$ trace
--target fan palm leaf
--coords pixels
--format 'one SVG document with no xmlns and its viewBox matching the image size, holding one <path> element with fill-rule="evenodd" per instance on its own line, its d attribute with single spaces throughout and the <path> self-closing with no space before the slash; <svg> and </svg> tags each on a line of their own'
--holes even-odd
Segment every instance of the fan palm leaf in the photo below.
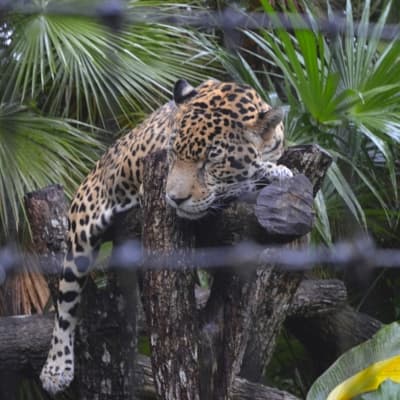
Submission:
<svg viewBox="0 0 400 400">
<path fill-rule="evenodd" d="M 22 201 L 25 193 L 55 182 L 62 182 L 65 186 L 67 194 L 71 196 L 77 184 L 85 175 L 88 171 L 89 165 L 93 165 L 103 147 L 97 138 L 90 131 L 90 127 L 71 121 L 55 118 L 47 118 L 32 112 L 20 105 L 10 105 L 0 104 L 0 221 L 4 234 L 12 227 L 15 231 L 18 227 L 23 207 Z"/>
<path fill-rule="evenodd" d="M 72 118 L 106 126 L 109 119 L 117 120 L 120 114 L 127 116 L 135 112 L 152 110 L 169 97 L 169 88 L 176 79 L 185 78 L 196 82 L 211 74 L 212 52 L 204 44 L 205 36 L 196 34 L 182 27 L 175 27 L 164 24 L 129 24 L 129 15 L 138 12 L 140 6 L 153 6 L 145 1 L 131 1 L 126 11 L 127 21 L 118 31 L 112 30 L 93 17 L 63 14 L 66 5 L 62 2 L 63 8 L 54 0 L 35 0 L 36 8 L 29 13 L 10 15 L 11 40 L 6 53 L 6 61 L 0 83 L 2 90 L 2 102 L 32 102 L 48 114 Z M 179 11 L 180 5 L 167 2 L 155 9 L 166 12 Z M 69 9 L 85 10 L 76 2 L 67 2 Z M 97 3 L 90 2 L 91 9 L 94 14 Z"/>
</svg>

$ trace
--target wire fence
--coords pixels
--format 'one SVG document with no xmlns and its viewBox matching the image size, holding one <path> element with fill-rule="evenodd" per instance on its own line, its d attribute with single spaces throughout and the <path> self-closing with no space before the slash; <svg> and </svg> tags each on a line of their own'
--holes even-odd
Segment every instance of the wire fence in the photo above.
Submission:
<svg viewBox="0 0 400 400">
<path fill-rule="evenodd" d="M 331 247 L 323 246 L 291 248 L 284 246 L 268 246 L 249 241 L 245 241 L 229 246 L 190 249 L 185 255 L 185 263 L 178 262 L 182 259 L 182 251 L 162 252 L 152 251 L 151 257 L 143 258 L 142 243 L 138 240 L 127 241 L 114 249 L 108 263 L 119 268 L 139 270 L 143 268 L 150 269 L 189 269 L 236 268 L 246 271 L 265 265 L 275 266 L 281 270 L 290 271 L 305 271 L 313 269 L 317 265 L 323 265 L 339 271 L 347 268 L 356 266 L 358 270 L 368 272 L 375 268 L 400 268 L 400 249 L 378 249 L 370 236 L 361 236 L 353 239 L 339 242 Z M 24 271 L 29 270 L 29 265 L 35 265 L 34 272 L 40 271 L 46 274 L 55 273 L 53 265 L 46 266 L 47 256 L 41 260 L 39 255 L 26 252 L 20 252 L 13 246 L 7 246 L 0 249 L 0 286 L 4 281 L 7 274 L 20 268 L 24 264 Z M 52 254 L 53 257 L 62 256 L 62 254 Z"/>
<path fill-rule="evenodd" d="M 156 7 L 137 7 L 129 9 L 123 0 L 107 0 L 102 2 L 98 2 L 95 7 L 89 2 L 76 4 L 72 7 L 67 1 L 48 5 L 48 12 L 62 15 L 83 16 L 97 18 L 110 27 L 117 30 L 122 27 L 124 23 L 133 24 L 164 24 L 190 27 L 200 29 L 215 29 L 232 34 L 234 30 L 249 29 L 272 29 L 281 28 L 290 31 L 301 29 L 313 30 L 332 36 L 346 33 L 348 25 L 345 17 L 338 14 L 333 14 L 328 18 L 314 18 L 305 13 L 276 12 L 273 16 L 262 12 L 251 12 L 242 10 L 237 7 L 227 7 L 222 10 L 216 11 L 212 10 L 200 11 L 193 7 L 182 5 L 182 14 L 171 13 Z M 40 8 L 31 1 L 21 0 L 0 0 L 0 15 L 9 12 L 27 14 L 38 12 Z M 398 38 L 400 34 L 400 24 L 386 24 L 383 28 L 381 38 L 387 40 Z M 359 23 L 355 22 L 353 27 L 361 35 L 371 36 L 376 31 L 376 24 L 370 22 L 368 31 L 358 30 Z"/>
</svg>

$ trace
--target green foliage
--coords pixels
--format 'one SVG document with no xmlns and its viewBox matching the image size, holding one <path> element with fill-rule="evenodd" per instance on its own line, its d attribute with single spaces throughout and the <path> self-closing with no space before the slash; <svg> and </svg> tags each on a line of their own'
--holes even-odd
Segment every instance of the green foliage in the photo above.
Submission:
<svg viewBox="0 0 400 400">
<path fill-rule="evenodd" d="M 9 23 L 13 33 L 7 50 L 3 78 L 0 82 L 2 90 L 2 102 L 33 102 L 48 114 L 73 118 L 106 127 L 108 118 L 116 120 L 119 114 L 129 115 L 135 112 L 152 110 L 169 98 L 169 88 L 177 78 L 186 78 L 195 81 L 202 79 L 209 70 L 203 66 L 212 60 L 204 45 L 204 38 L 184 28 L 162 25 L 129 24 L 129 15 L 135 13 L 139 7 L 153 5 L 144 1 L 131 1 L 126 11 L 127 21 L 119 31 L 113 31 L 96 18 L 76 15 L 62 14 L 63 10 L 83 10 L 80 2 L 70 1 L 63 8 L 54 0 L 35 0 L 36 7 L 31 13 L 10 15 Z M 180 12 L 181 5 L 165 2 L 159 12 Z M 89 2 L 93 14 L 100 2 Z"/>
<path fill-rule="evenodd" d="M 285 29 L 247 31 L 243 32 L 255 45 L 256 49 L 246 49 L 235 59 L 219 53 L 225 64 L 244 80 L 260 89 L 266 79 L 273 89 L 263 95 L 267 98 L 279 93 L 280 101 L 288 105 L 286 126 L 289 141 L 297 143 L 318 143 L 334 156 L 335 161 L 329 172 L 321 194 L 316 201 L 317 214 L 319 218 L 317 225 L 320 235 L 327 243 L 331 241 L 330 227 L 336 227 L 335 219 L 340 220 L 346 213 L 365 230 L 368 224 L 367 217 L 375 218 L 383 214 L 388 231 L 395 229 L 399 220 L 398 203 L 397 171 L 394 160 L 398 157 L 400 134 L 400 101 L 398 95 L 400 88 L 399 37 L 387 42 L 382 39 L 383 28 L 388 19 L 390 3 L 386 6 L 374 28 L 370 24 L 370 1 L 366 2 L 359 25 L 353 22 L 351 3 L 347 0 L 346 13 L 346 33 L 327 38 L 321 34 L 312 9 L 306 8 L 311 29 L 295 29 L 291 34 Z M 255 72 L 244 59 L 243 55 L 252 57 L 263 67 Z M 280 24 L 268 0 L 264 0 L 262 4 L 270 17 Z M 294 12 L 287 15 L 294 25 L 305 22 Z M 332 17 L 332 11 L 328 6 L 328 18 Z"/>
<path fill-rule="evenodd" d="M 20 105 L 12 105 L 0 104 L 0 219 L 4 233 L 11 229 L 15 231 L 18 227 L 23 206 L 22 202 L 24 194 L 37 188 L 46 186 L 50 183 L 63 182 L 66 186 L 67 194 L 71 195 L 71 189 L 77 181 L 81 181 L 88 171 L 88 166 L 97 155 L 102 146 L 98 139 L 91 133 L 88 126 L 64 119 L 45 117 L 31 111 Z"/>
<path fill-rule="evenodd" d="M 305 350 L 301 343 L 291 335 L 284 328 L 277 338 L 276 345 L 273 356 L 265 372 L 265 384 L 272 387 L 278 387 L 279 389 L 287 391 L 301 398 L 305 397 L 308 388 L 312 382 L 312 366 L 310 363 Z"/>
</svg>

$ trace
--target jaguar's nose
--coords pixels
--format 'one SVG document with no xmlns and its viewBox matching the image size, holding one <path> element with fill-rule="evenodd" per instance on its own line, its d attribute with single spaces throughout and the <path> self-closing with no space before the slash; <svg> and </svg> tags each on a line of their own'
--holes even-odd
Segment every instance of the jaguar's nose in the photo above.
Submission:
<svg viewBox="0 0 400 400">
<path fill-rule="evenodd" d="M 191 197 L 190 193 L 188 196 L 184 197 L 176 197 L 172 195 L 167 195 L 168 199 L 170 203 L 174 203 L 177 207 L 179 206 Z"/>
</svg>

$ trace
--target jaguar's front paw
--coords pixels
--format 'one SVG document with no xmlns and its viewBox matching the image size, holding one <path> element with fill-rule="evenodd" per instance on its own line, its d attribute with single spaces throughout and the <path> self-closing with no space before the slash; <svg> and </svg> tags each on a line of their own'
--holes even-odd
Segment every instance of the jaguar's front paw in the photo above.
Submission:
<svg viewBox="0 0 400 400">
<path fill-rule="evenodd" d="M 267 172 L 267 176 L 270 180 L 275 181 L 280 181 L 294 176 L 290 169 L 283 165 L 276 165 L 270 164 L 272 165 L 268 165 Z"/>
</svg>

